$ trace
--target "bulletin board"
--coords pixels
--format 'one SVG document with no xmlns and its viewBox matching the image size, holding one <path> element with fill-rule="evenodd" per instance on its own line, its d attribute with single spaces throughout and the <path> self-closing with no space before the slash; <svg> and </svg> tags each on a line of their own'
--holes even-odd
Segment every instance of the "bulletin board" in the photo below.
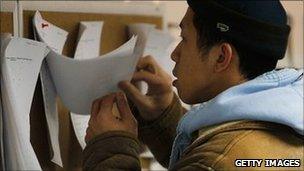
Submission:
<svg viewBox="0 0 304 171">
<path fill-rule="evenodd" d="M 13 25 L 13 12 L 0 12 L 0 33 L 11 33 L 13 36 L 13 30 L 14 32 Z"/>
<path fill-rule="evenodd" d="M 59 113 L 59 137 L 61 152 L 64 168 L 61 168 L 57 166 L 50 161 L 52 151 L 50 149 L 51 145 L 49 140 L 45 115 L 44 113 L 42 92 L 41 87 L 40 80 L 38 80 L 34 96 L 30 114 L 31 132 L 31 140 L 34 150 L 43 169 L 44 170 L 48 169 L 53 170 L 81 170 L 81 148 L 75 135 L 71 121 L 69 112 L 58 99 Z M 161 29 L 163 21 L 162 17 L 153 16 L 135 15 L 106 14 L 90 13 L 52 12 L 40 11 L 43 18 L 49 22 L 69 32 L 68 38 L 63 50 L 63 54 L 70 57 L 74 56 L 74 52 L 78 35 L 79 23 L 81 21 L 103 21 L 104 23 L 102 33 L 101 46 L 101 50 L 100 54 L 105 54 L 117 48 L 127 41 L 128 39 L 127 25 L 133 23 L 139 23 L 141 22 L 153 24 L 159 29 Z M 23 11 L 23 29 L 24 37 L 33 39 L 32 19 L 34 15 L 35 11 Z"/>
</svg>

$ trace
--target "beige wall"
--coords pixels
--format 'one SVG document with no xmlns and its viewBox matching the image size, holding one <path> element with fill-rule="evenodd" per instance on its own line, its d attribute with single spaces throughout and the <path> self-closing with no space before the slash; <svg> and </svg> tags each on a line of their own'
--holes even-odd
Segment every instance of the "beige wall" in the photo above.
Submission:
<svg viewBox="0 0 304 171">
<path fill-rule="evenodd" d="M 290 59 L 291 66 L 298 67 L 298 68 L 302 67 L 303 68 L 303 20 L 303 1 L 281 1 L 286 10 L 288 15 L 290 16 L 291 22 L 291 31 L 289 45 L 289 53 L 286 54 L 287 59 Z M 286 61 L 287 63 L 287 60 L 283 60 Z"/>
</svg>

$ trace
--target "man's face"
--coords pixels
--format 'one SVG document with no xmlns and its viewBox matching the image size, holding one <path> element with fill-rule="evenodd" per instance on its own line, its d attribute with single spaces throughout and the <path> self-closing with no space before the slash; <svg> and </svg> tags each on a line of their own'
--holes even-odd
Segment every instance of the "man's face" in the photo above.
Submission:
<svg viewBox="0 0 304 171">
<path fill-rule="evenodd" d="M 178 78 L 173 82 L 173 86 L 177 88 L 180 98 L 186 103 L 191 104 L 200 103 L 210 99 L 210 92 L 212 89 L 214 80 L 213 75 L 213 62 L 210 57 L 215 54 L 213 54 L 212 50 L 208 53 L 203 53 L 197 45 L 197 41 L 198 37 L 197 32 L 193 23 L 193 17 L 194 13 L 189 7 L 180 25 L 182 31 L 181 32 L 182 41 L 178 45 L 171 55 L 172 60 L 176 62 L 175 69 L 174 67 L 173 74 Z"/>
</svg>

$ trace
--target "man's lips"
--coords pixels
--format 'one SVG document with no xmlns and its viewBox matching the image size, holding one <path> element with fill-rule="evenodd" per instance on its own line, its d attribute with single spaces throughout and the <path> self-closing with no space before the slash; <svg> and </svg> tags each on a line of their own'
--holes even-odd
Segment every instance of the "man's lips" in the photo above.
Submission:
<svg viewBox="0 0 304 171">
<path fill-rule="evenodd" d="M 172 69 L 172 74 L 177 78 L 176 70 L 175 66 L 173 70 Z"/>
<path fill-rule="evenodd" d="M 176 67 L 174 67 L 174 70 L 173 68 L 172 73 L 174 76 L 175 77 L 177 78 Z M 177 83 L 178 79 L 174 79 L 176 80 L 173 80 L 172 85 L 176 87 L 177 85 Z"/>
<path fill-rule="evenodd" d="M 178 80 L 177 79 L 173 81 L 172 84 L 174 87 L 177 87 L 177 84 Z"/>
</svg>

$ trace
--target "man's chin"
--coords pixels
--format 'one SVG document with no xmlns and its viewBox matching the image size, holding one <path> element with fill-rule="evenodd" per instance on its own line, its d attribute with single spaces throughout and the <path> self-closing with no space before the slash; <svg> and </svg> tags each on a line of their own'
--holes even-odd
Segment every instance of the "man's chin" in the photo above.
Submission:
<svg viewBox="0 0 304 171">
<path fill-rule="evenodd" d="M 189 93 L 189 92 L 181 90 L 182 89 L 177 88 L 177 92 L 179 97 L 182 102 L 186 104 L 191 105 L 195 104 L 200 103 L 200 100 L 198 99 L 194 99 L 192 95 L 190 94 Z"/>
<path fill-rule="evenodd" d="M 189 104 L 193 104 L 193 100 L 190 95 L 186 93 L 188 92 L 184 90 L 183 89 L 182 87 L 184 86 L 180 86 L 180 82 L 179 84 L 178 79 L 175 79 L 172 83 L 172 84 L 177 90 L 177 92 L 180 98 L 184 103 Z"/>
</svg>

